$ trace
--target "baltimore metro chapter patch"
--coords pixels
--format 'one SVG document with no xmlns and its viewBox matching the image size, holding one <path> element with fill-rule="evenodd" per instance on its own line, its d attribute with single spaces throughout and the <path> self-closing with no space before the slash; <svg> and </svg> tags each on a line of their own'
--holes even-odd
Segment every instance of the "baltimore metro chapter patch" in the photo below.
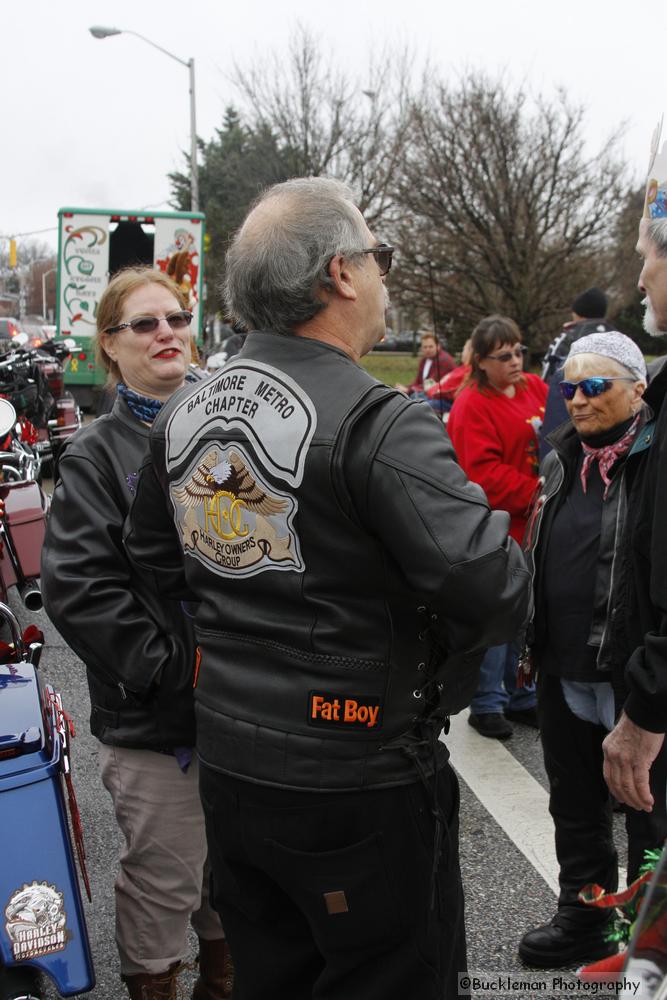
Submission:
<svg viewBox="0 0 667 1000">
<path fill-rule="evenodd" d="M 302 482 L 307 453 L 315 430 L 317 419 L 314 404 L 297 383 L 287 375 L 263 363 L 240 358 L 231 361 L 219 372 L 203 382 L 176 407 L 169 419 L 166 433 L 167 467 L 170 471 L 180 464 L 190 452 L 193 440 L 207 438 L 214 441 L 218 428 L 231 438 L 237 431 L 248 440 L 268 474 L 296 487 Z"/>
<path fill-rule="evenodd" d="M 182 479 L 171 486 L 170 491 L 176 514 L 176 522 L 182 534 L 185 552 L 197 558 L 210 570 L 226 577 L 249 576 L 268 569 L 302 571 L 304 567 L 292 522 L 298 506 L 294 497 L 268 486 L 248 455 L 238 443 L 215 445 L 209 441 L 201 450 Z"/>
</svg>

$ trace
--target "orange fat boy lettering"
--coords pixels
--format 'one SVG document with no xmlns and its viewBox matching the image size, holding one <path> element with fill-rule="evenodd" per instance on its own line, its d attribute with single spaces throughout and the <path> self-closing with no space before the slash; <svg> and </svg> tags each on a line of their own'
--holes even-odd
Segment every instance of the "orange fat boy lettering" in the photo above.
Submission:
<svg viewBox="0 0 667 1000">
<path fill-rule="evenodd" d="M 338 693 L 310 691 L 309 695 L 308 710 L 308 721 L 310 725 L 336 726 L 340 728 L 378 728 L 381 723 L 381 700 L 378 696 L 360 695 L 345 695 Z"/>
</svg>

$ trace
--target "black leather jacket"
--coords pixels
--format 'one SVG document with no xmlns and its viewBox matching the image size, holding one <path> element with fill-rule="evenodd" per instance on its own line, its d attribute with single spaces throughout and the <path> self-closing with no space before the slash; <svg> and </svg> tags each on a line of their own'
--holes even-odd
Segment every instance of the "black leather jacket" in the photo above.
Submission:
<svg viewBox="0 0 667 1000">
<path fill-rule="evenodd" d="M 581 454 L 581 443 L 573 425 L 568 421 L 550 434 L 548 439 L 552 449 L 542 463 L 538 489 L 524 539 L 524 549 L 534 588 L 534 617 L 527 636 L 528 645 L 532 647 L 536 666 L 540 666 L 540 651 L 548 641 L 544 628 L 546 616 L 542 593 L 544 562 L 549 537 L 555 514 L 572 486 Z M 597 648 L 596 668 L 604 673 L 619 669 L 617 636 L 614 620 L 617 614 L 620 541 L 623 536 L 627 510 L 627 502 L 624 478 L 627 456 L 613 467 L 609 489 L 602 508 L 600 537 L 591 622 L 588 644 Z M 647 412 L 644 408 L 636 441 L 641 440 L 641 432 L 647 418 Z"/>
<path fill-rule="evenodd" d="M 148 454 L 149 428 L 135 418 L 121 398 L 117 398 L 111 411 L 74 435 L 61 455 L 42 557 L 41 580 L 46 610 L 67 643 L 86 664 L 91 700 L 91 730 L 102 742 L 132 748 L 168 750 L 176 746 L 195 746 L 193 690 L 195 646 L 191 623 L 180 604 L 161 597 L 145 574 L 129 559 L 122 542 L 123 525 L 134 495 L 137 471 Z"/>
<path fill-rule="evenodd" d="M 624 625 L 619 630 L 617 643 L 625 668 L 625 682 L 628 694 L 624 707 L 629 718 L 637 725 L 652 732 L 663 733 L 667 732 L 667 407 L 664 402 L 667 391 L 667 361 L 654 370 L 644 398 L 654 415 L 636 441 L 627 460 L 628 510 L 617 616 Z"/>
<path fill-rule="evenodd" d="M 186 389 L 170 400 L 154 426 L 151 442 L 154 468 L 142 472 L 126 541 L 135 559 L 155 572 L 155 585 L 176 590 L 183 585 L 181 543 L 186 551 L 185 576 L 199 604 L 195 628 L 203 656 L 196 693 L 198 750 L 205 763 L 224 772 L 262 783 L 321 791 L 375 787 L 416 781 L 415 756 L 427 772 L 437 754 L 446 759 L 446 749 L 436 741 L 447 711 L 458 711 L 473 697 L 483 647 L 512 638 L 528 613 L 528 578 L 518 546 L 507 537 L 508 515 L 491 512 L 481 489 L 466 480 L 440 422 L 427 407 L 381 385 L 337 349 L 311 339 L 256 332 L 249 335 L 242 353 L 194 390 Z M 164 503 L 164 491 L 170 493 L 170 515 Z"/>
</svg>

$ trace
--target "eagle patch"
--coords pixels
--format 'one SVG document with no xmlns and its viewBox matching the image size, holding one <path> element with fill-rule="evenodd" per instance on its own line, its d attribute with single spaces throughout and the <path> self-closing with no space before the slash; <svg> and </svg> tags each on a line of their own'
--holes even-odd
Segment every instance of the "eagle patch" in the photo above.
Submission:
<svg viewBox="0 0 667 1000">
<path fill-rule="evenodd" d="M 267 569 L 300 571 L 304 568 L 297 537 L 292 524 L 298 503 L 291 495 L 269 487 L 254 467 L 252 461 L 241 446 L 236 443 L 223 447 L 209 444 L 200 452 L 183 478 L 170 489 L 177 525 L 182 535 L 185 552 L 192 555 L 212 571 L 226 577 L 250 576 Z"/>
</svg>

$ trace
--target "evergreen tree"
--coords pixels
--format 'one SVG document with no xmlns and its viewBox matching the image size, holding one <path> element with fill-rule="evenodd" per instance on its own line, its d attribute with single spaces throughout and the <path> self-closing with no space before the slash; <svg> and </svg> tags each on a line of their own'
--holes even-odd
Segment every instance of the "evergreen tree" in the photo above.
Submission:
<svg viewBox="0 0 667 1000">
<path fill-rule="evenodd" d="M 256 130 L 246 128 L 234 107 L 228 107 L 225 112 L 222 128 L 216 130 L 214 137 L 207 143 L 199 141 L 199 172 L 200 206 L 206 217 L 207 232 L 210 238 L 205 263 L 209 315 L 224 309 L 219 292 L 219 285 L 223 275 L 225 253 L 232 235 L 241 224 L 251 203 L 265 186 L 285 180 L 290 176 L 289 164 L 279 150 L 275 139 L 268 125 Z M 187 211 L 191 206 L 190 173 L 173 172 L 169 175 L 172 191 L 172 203 L 176 209 Z"/>
</svg>

